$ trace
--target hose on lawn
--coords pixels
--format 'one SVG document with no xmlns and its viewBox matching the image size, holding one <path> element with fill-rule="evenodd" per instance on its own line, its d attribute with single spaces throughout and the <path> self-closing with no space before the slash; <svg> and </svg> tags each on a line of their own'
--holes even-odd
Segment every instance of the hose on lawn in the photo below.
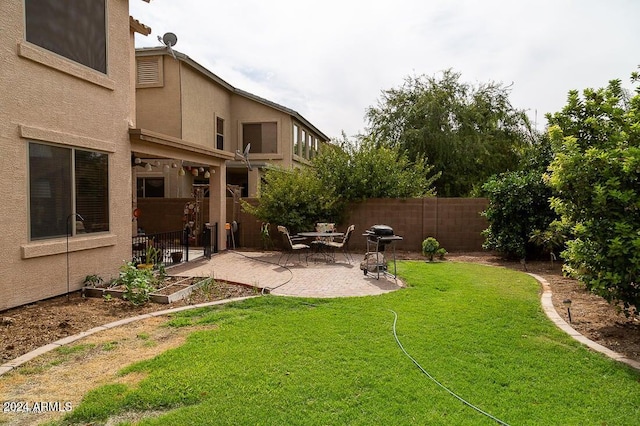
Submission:
<svg viewBox="0 0 640 426">
<path fill-rule="evenodd" d="M 495 421 L 499 424 L 505 426 L 509 426 L 507 423 L 501 420 L 486 412 L 462 398 L 454 392 L 449 389 L 441 383 L 436 379 L 429 373 L 407 352 L 401 343 L 397 335 L 396 330 L 396 325 L 398 317 L 397 313 L 393 310 L 389 310 L 394 314 L 393 329 L 393 334 L 396 341 L 398 345 L 404 354 L 417 366 L 419 370 L 423 373 L 431 380 L 440 387 L 446 391 L 451 395 L 466 405 L 489 418 Z"/>
<path fill-rule="evenodd" d="M 233 250 L 227 250 L 238 255 L 246 258 L 252 260 L 264 263 L 281 267 L 287 270 L 290 274 L 289 278 L 284 282 L 274 287 L 266 287 L 262 288 L 261 294 L 264 295 L 266 291 L 270 293 L 274 290 L 287 284 L 293 279 L 293 272 L 285 265 L 280 265 L 277 263 L 272 262 L 261 259 L 248 256 L 240 252 Z"/>
</svg>

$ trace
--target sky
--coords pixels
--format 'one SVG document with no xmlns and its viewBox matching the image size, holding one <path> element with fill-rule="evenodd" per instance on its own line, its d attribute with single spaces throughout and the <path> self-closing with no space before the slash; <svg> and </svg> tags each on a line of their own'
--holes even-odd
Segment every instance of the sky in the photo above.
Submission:
<svg viewBox="0 0 640 426">
<path fill-rule="evenodd" d="M 510 101 L 514 108 L 525 110 L 538 129 L 543 130 L 546 125 L 545 114 L 560 111 L 566 103 L 568 90 L 605 87 L 610 79 L 621 79 L 625 87 L 632 89 L 629 76 L 640 64 L 640 1 L 634 0 L 392 0 L 329 0 L 315 1 L 293 0 L 244 0 L 224 1 L 198 0 L 130 0 L 130 15 L 152 28 L 152 34 L 146 37 L 136 34 L 136 47 L 162 46 L 157 37 L 169 32 L 176 34 L 178 39 L 175 49 L 185 54 L 233 86 L 295 110 L 330 138 L 339 138 L 343 132 L 350 137 L 366 131 L 366 109 L 377 106 L 383 91 L 400 87 L 408 76 L 439 76 L 443 70 L 450 69 L 461 74 L 461 81 L 475 85 L 496 81 L 510 87 Z"/>
</svg>

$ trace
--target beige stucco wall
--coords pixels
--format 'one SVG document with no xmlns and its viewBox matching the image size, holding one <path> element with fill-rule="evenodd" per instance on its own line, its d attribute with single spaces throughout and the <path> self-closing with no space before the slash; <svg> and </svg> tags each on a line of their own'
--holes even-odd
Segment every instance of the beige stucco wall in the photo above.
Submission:
<svg viewBox="0 0 640 426">
<path fill-rule="evenodd" d="M 171 57 L 166 55 L 162 57 L 163 69 L 163 86 L 154 88 L 138 88 L 136 92 L 137 102 L 136 101 L 137 128 L 152 129 L 156 132 L 178 138 L 182 138 L 181 106 L 180 77 L 180 67 L 179 62 Z"/>
<path fill-rule="evenodd" d="M 3 100 L 0 109 L 0 194 L 0 233 L 3 243 L 0 247 L 0 310 L 67 292 L 66 238 L 29 242 L 28 167 L 27 143 L 32 139 L 66 146 L 82 147 L 109 153 L 110 217 L 110 232 L 69 238 L 69 281 L 71 290 L 78 289 L 87 274 L 98 274 L 107 279 L 117 274 L 118 266 L 130 256 L 131 193 L 128 128 L 132 123 L 131 108 L 130 55 L 124 52 L 133 46 L 133 38 L 129 28 L 128 1 L 110 0 L 108 4 L 108 75 L 101 74 L 24 41 L 23 2 L 4 2 L 0 20 L 1 35 L 0 42 L 0 91 Z"/>
<path fill-rule="evenodd" d="M 186 64 L 182 62 L 181 69 L 182 94 L 181 98 L 182 112 L 182 139 L 200 144 L 210 149 L 216 148 L 216 116 L 224 120 L 225 139 L 228 137 L 231 106 L 230 92 L 220 85 L 213 82 Z M 225 140 L 225 150 L 230 151 L 230 142 Z"/>
</svg>

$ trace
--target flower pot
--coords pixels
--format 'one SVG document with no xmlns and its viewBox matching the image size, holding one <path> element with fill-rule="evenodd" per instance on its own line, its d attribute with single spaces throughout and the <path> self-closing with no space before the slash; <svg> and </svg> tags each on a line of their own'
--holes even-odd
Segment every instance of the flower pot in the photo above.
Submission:
<svg viewBox="0 0 640 426">
<path fill-rule="evenodd" d="M 173 263 L 180 263 L 182 259 L 183 254 L 180 250 L 180 252 L 172 252 L 171 254 L 171 258 Z"/>
</svg>

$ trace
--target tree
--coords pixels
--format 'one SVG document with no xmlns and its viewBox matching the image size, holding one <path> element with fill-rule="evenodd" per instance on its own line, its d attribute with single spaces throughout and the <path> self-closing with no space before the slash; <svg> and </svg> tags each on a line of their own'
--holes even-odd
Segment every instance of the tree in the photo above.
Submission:
<svg viewBox="0 0 640 426">
<path fill-rule="evenodd" d="M 489 199 L 489 205 L 483 213 L 490 225 L 483 233 L 486 239 L 483 248 L 497 251 L 511 258 L 519 259 L 536 257 L 540 254 L 540 246 L 547 250 L 552 248 L 551 242 L 556 242 L 561 246 L 563 241 L 556 238 L 558 234 L 550 231 L 549 227 L 558 217 L 549 205 L 553 190 L 544 183 L 543 176 L 552 159 L 551 145 L 548 137 L 541 136 L 536 143 L 530 146 L 523 155 L 518 170 L 503 173 L 492 177 L 483 186 L 483 194 Z M 532 240 L 533 235 L 537 236 Z"/>
<path fill-rule="evenodd" d="M 518 162 L 522 151 L 531 138 L 531 127 L 525 113 L 512 107 L 508 98 L 510 88 L 493 82 L 475 86 L 460 82 L 460 74 L 446 69 L 440 79 L 424 76 L 407 78 L 402 87 L 383 91 L 381 100 L 376 107 L 370 107 L 365 115 L 368 122 L 367 137 L 379 145 L 398 147 L 406 152 L 410 160 L 414 161 L 420 158 L 427 158 L 441 176 L 435 183 L 438 196 L 467 196 L 478 190 L 490 176 L 513 169 Z"/>
<path fill-rule="evenodd" d="M 287 170 L 280 168 L 274 168 L 266 171 L 257 207 L 242 201 L 242 208 L 262 221 L 286 226 L 292 233 L 312 229 L 317 221 L 338 220 L 344 211 L 344 206 L 332 187 L 324 185 L 313 168 Z"/>
<path fill-rule="evenodd" d="M 547 180 L 556 193 L 551 203 L 556 212 L 571 226 L 574 236 L 563 255 L 566 261 L 565 271 L 583 282 L 589 290 L 611 302 L 621 302 L 625 313 L 637 312 L 640 305 L 640 88 L 632 98 L 622 87 L 620 80 L 611 80 L 606 88 L 584 90 L 581 97 L 576 90 L 569 92 L 568 102 L 562 111 L 548 116 L 549 131 L 555 154 Z M 638 74 L 634 72 L 632 80 L 637 82 Z"/>
<path fill-rule="evenodd" d="M 384 146 L 376 146 L 369 141 L 363 140 L 358 143 L 354 141 L 349 141 L 343 134 L 343 139 L 336 141 L 334 145 L 326 147 L 313 161 L 313 165 L 324 186 L 330 188 L 344 201 L 356 201 L 371 198 L 406 198 L 431 196 L 435 194 L 433 183 L 438 177 L 432 170 L 424 158 L 419 158 L 415 161 L 410 161 L 405 153 L 396 148 Z"/>
<path fill-rule="evenodd" d="M 265 174 L 257 207 L 243 202 L 243 209 L 263 221 L 287 226 L 292 232 L 312 229 L 316 222 L 340 222 L 345 213 L 348 202 L 362 200 L 368 198 L 400 198 L 433 196 L 433 182 L 439 175 L 431 176 L 431 167 L 422 159 L 412 163 L 396 148 L 380 147 L 364 142 L 360 144 L 350 141 L 343 135 L 343 140 L 331 145 L 323 147 L 322 153 L 313 159 L 312 166 L 300 169 L 286 170 L 279 168 L 270 169 Z"/>
</svg>

